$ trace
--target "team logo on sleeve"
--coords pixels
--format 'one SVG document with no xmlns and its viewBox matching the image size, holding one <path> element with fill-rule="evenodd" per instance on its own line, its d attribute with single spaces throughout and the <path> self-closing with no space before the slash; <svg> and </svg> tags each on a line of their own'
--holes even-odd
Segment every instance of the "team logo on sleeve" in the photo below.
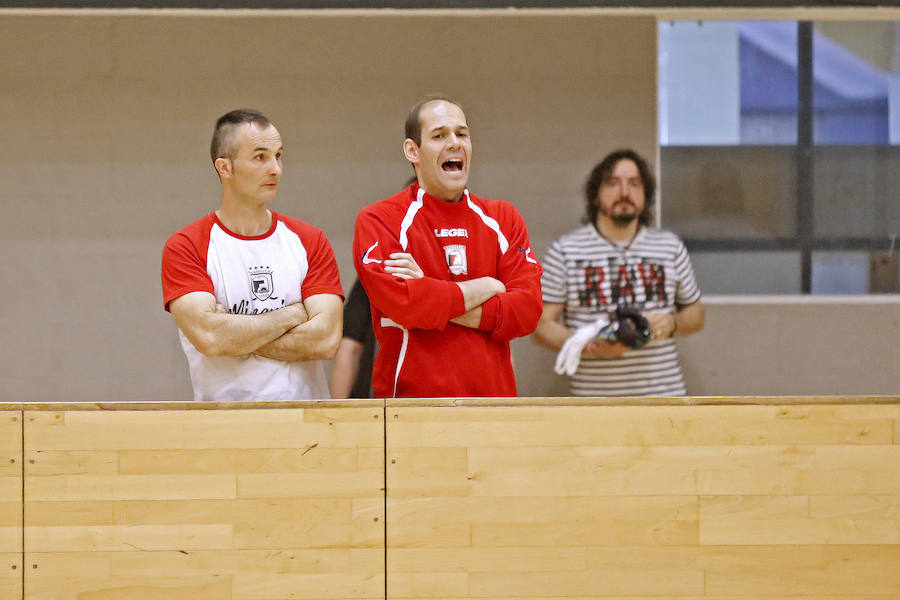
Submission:
<svg viewBox="0 0 900 600">
<path fill-rule="evenodd" d="M 362 258 L 362 264 L 378 263 L 382 263 L 382 261 L 378 259 L 372 258 L 371 259 L 370 254 L 378 245 L 377 240 L 372 246 L 367 249 Z"/>
<path fill-rule="evenodd" d="M 525 261 L 535 264 L 539 263 L 533 258 L 529 256 L 532 252 L 532 248 L 530 247 L 527 248 L 520 246 L 518 250 L 519 252 L 524 254 Z"/>
<path fill-rule="evenodd" d="M 254 298 L 261 301 L 269 299 L 272 295 L 273 291 L 273 279 L 272 275 L 273 271 L 269 268 L 260 266 L 261 267 L 250 267 L 249 272 L 250 290 Z"/>
<path fill-rule="evenodd" d="M 458 244 L 444 246 L 445 254 L 450 273 L 454 275 L 462 275 L 467 274 L 467 267 L 466 250 L 465 245 Z"/>
</svg>

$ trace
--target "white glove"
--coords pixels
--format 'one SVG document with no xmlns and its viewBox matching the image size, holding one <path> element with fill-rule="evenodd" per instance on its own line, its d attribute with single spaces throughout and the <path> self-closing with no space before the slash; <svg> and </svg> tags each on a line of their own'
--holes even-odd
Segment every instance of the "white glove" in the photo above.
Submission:
<svg viewBox="0 0 900 600">
<path fill-rule="evenodd" d="M 558 374 L 562 374 L 573 375 L 579 365 L 582 351 L 585 346 L 593 339 L 606 327 L 610 324 L 608 316 L 602 315 L 593 323 L 579 327 L 572 336 L 567 339 L 559 352 L 555 362 L 554 371 Z"/>
</svg>

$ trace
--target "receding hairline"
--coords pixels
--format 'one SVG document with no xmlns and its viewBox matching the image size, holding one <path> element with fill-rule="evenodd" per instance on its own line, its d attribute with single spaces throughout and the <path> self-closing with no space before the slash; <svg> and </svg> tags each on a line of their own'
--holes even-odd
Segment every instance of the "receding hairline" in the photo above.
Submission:
<svg viewBox="0 0 900 600">
<path fill-rule="evenodd" d="M 436 93 L 432 93 L 421 98 L 413 105 L 408 114 L 404 126 L 406 139 L 410 139 L 417 145 L 421 144 L 422 121 L 421 116 L 421 112 L 425 107 L 437 102 L 445 102 L 458 108 L 465 119 L 465 111 L 461 105 L 455 100 L 444 94 Z"/>
<path fill-rule="evenodd" d="M 441 102 L 447 104 L 456 108 L 462 116 L 466 127 L 468 128 L 467 118 L 464 111 L 461 106 L 452 101 L 443 99 L 435 99 L 427 102 L 422 105 L 418 115 L 420 131 L 422 128 L 423 123 L 422 120 L 422 112 L 428 107 L 433 104 Z"/>
</svg>

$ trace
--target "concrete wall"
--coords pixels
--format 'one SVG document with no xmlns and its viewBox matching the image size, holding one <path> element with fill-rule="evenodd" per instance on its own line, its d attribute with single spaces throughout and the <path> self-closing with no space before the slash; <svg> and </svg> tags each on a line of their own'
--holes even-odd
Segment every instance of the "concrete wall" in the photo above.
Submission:
<svg viewBox="0 0 900 600">
<path fill-rule="evenodd" d="M 867 297 L 759 298 L 711 298 L 706 301 L 708 326 L 697 335 L 678 341 L 689 394 L 696 395 L 896 395 L 900 389 L 900 297 Z"/>
<path fill-rule="evenodd" d="M 700 333 L 678 340 L 679 353 L 689 394 L 694 396 L 817 395 L 896 395 L 900 389 L 900 298 L 895 296 L 817 297 L 740 297 L 712 296 L 703 299 L 707 315 L 707 325 Z M 514 342 L 517 360 L 526 367 L 518 370 L 520 393 L 535 396 L 567 395 L 567 381 L 551 372 L 553 355 L 523 339 Z"/>
</svg>

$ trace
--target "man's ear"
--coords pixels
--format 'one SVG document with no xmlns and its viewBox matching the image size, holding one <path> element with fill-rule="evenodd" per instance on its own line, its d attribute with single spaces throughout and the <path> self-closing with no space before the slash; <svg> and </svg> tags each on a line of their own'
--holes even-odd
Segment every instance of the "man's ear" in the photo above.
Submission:
<svg viewBox="0 0 900 600">
<path fill-rule="evenodd" d="M 214 164 L 215 168 L 218 173 L 220 177 L 230 177 L 232 173 L 232 169 L 233 165 L 231 160 L 224 157 L 220 157 L 215 160 Z"/>
<path fill-rule="evenodd" d="M 406 138 L 403 143 L 403 149 L 404 155 L 408 161 L 414 164 L 414 165 L 419 163 L 419 147 L 411 138 Z"/>
</svg>

